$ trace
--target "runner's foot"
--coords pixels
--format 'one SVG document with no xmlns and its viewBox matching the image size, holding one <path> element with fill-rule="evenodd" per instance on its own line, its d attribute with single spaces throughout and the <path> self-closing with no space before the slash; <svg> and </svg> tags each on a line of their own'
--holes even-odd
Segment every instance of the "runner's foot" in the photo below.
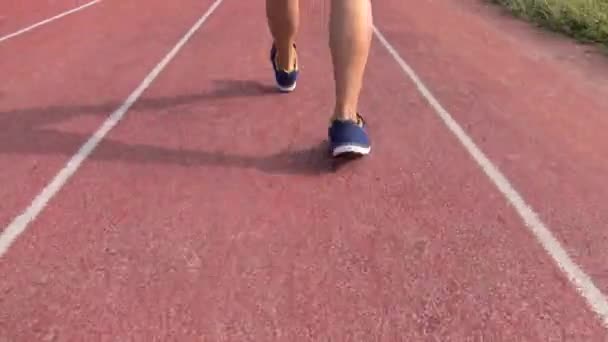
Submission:
<svg viewBox="0 0 608 342">
<path fill-rule="evenodd" d="M 271 49 L 270 57 L 272 65 L 275 75 L 275 79 L 277 87 L 281 92 L 292 92 L 296 87 L 297 79 L 299 72 L 297 61 L 297 56 L 294 60 L 294 64 L 291 69 L 287 70 L 280 68 L 277 59 L 277 50 L 274 43 Z M 294 43 L 294 51 L 296 47 Z"/>
<path fill-rule="evenodd" d="M 328 131 L 330 152 L 334 158 L 345 155 L 363 156 L 369 154 L 371 150 L 371 144 L 366 129 L 366 125 L 361 115 L 357 114 L 356 121 L 350 120 L 333 119 Z"/>
</svg>

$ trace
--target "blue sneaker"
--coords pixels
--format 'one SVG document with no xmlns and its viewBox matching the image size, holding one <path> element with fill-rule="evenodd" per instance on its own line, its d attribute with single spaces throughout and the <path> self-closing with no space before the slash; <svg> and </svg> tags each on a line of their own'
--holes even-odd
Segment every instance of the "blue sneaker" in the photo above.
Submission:
<svg viewBox="0 0 608 342">
<path fill-rule="evenodd" d="M 366 125 L 362 117 L 357 113 L 357 121 L 351 121 L 333 120 L 331 125 L 328 130 L 330 151 L 333 157 L 337 157 L 345 154 L 350 155 L 361 156 L 369 154 L 371 150 L 370 140 L 365 129 Z"/>
<path fill-rule="evenodd" d="M 293 71 L 286 71 L 279 68 L 276 61 L 277 51 L 274 43 L 271 48 L 270 57 L 272 65 L 275 75 L 276 84 L 279 91 L 284 92 L 292 92 L 296 87 L 297 79 L 299 72 L 297 62 L 297 57 L 294 67 Z M 294 43 L 294 50 L 296 47 Z"/>
</svg>

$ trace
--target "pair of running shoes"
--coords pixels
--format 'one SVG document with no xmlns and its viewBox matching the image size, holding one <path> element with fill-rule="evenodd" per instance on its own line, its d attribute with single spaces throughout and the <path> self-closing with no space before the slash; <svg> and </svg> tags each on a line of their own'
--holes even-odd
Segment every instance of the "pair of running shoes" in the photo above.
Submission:
<svg viewBox="0 0 608 342">
<path fill-rule="evenodd" d="M 370 140 L 366 131 L 366 125 L 361 115 L 357 113 L 357 120 L 348 121 L 333 119 L 328 129 L 329 153 L 334 157 L 347 156 L 363 156 L 369 154 L 371 150 Z M 295 90 L 299 73 L 297 65 L 290 71 L 280 69 L 276 61 L 277 53 L 276 47 L 273 45 L 271 49 L 270 58 L 274 72 L 277 88 L 282 92 L 291 92 Z"/>
</svg>

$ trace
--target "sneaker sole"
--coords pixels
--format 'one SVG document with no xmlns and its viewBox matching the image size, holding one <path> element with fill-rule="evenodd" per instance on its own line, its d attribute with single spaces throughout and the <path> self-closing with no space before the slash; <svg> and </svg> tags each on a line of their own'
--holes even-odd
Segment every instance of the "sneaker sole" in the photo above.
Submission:
<svg viewBox="0 0 608 342">
<path fill-rule="evenodd" d="M 336 157 L 347 154 L 351 155 L 355 154 L 356 155 L 368 155 L 371 151 L 371 147 L 364 147 L 356 145 L 344 145 L 336 148 L 332 150 L 332 157 Z"/>
<path fill-rule="evenodd" d="M 286 93 L 294 91 L 296 88 L 297 82 L 292 85 L 293 86 L 285 87 L 284 87 L 280 85 L 277 83 L 276 86 L 280 92 L 282 92 Z"/>
</svg>

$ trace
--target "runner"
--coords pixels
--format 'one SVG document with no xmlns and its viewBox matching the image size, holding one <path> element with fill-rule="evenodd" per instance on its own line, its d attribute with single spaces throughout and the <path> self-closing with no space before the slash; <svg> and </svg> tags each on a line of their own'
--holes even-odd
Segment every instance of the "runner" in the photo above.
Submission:
<svg viewBox="0 0 608 342">
<path fill-rule="evenodd" d="M 368 155 L 371 148 L 364 121 L 358 110 L 358 102 L 371 43 L 372 31 L 372 10 L 370 0 L 329 0 L 331 4 L 329 24 L 329 43 L 334 72 L 335 90 L 335 105 L 328 132 L 331 154 L 335 157 L 345 154 Z M 277 86 L 281 92 L 290 92 L 295 90 L 299 71 L 295 40 L 299 24 L 299 0 L 266 0 L 266 10 L 269 28 L 273 38 L 270 56 L 275 75 Z"/>
</svg>

